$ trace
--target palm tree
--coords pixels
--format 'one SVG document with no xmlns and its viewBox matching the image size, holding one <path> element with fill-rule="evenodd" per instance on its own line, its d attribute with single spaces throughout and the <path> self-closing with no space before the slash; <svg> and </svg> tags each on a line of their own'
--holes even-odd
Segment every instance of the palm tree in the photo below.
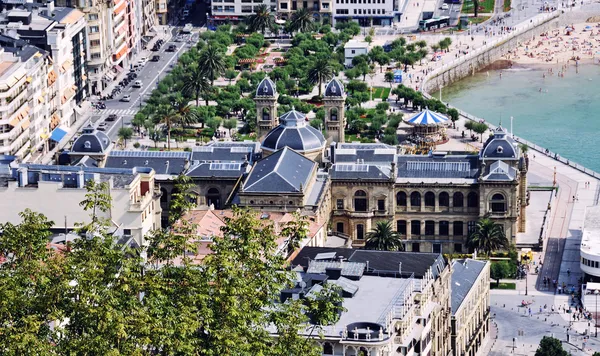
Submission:
<svg viewBox="0 0 600 356">
<path fill-rule="evenodd" d="M 487 216 L 478 221 L 476 227 L 470 234 L 468 238 L 467 245 L 471 248 L 479 250 L 488 255 L 494 250 L 503 249 L 508 249 L 509 243 L 507 238 L 501 225 L 497 224 Z"/>
<path fill-rule="evenodd" d="M 399 234 L 395 231 L 393 229 L 390 221 L 378 221 L 374 229 L 373 229 L 367 234 L 367 238 L 365 248 L 368 249 L 388 251 L 399 251 L 403 250 L 402 240 Z"/>
<path fill-rule="evenodd" d="M 198 113 L 188 104 L 188 99 L 179 93 L 176 93 L 172 98 L 173 108 L 175 112 L 175 120 L 173 121 L 183 126 L 190 125 L 198 122 Z"/>
<path fill-rule="evenodd" d="M 200 55 L 198 61 L 198 66 L 206 73 L 206 77 L 211 80 L 210 81 L 211 86 L 214 85 L 214 80 L 223 73 L 226 69 L 226 64 L 225 59 L 222 52 L 216 47 L 211 44 L 208 44 L 205 49 Z"/>
<path fill-rule="evenodd" d="M 311 12 L 306 8 L 301 8 L 295 12 L 292 16 L 290 24 L 290 29 L 293 33 L 294 31 L 301 32 L 308 32 L 312 30 L 313 26 L 313 18 Z"/>
<path fill-rule="evenodd" d="M 247 24 L 248 22 L 248 29 L 252 32 L 256 32 L 260 31 L 264 36 L 266 28 L 273 32 L 275 29 L 275 17 L 270 11 L 268 5 L 262 4 L 256 9 L 255 13 L 248 17 Z"/>
<path fill-rule="evenodd" d="M 207 78 L 206 73 L 196 64 L 192 64 L 187 68 L 187 72 L 183 79 L 182 92 L 187 95 L 191 95 L 195 98 L 196 102 L 196 106 L 199 106 L 199 101 L 201 93 L 208 93 L 211 89 L 211 84 Z M 206 105 L 208 105 L 208 100 L 205 96 Z"/>
<path fill-rule="evenodd" d="M 127 127 L 120 127 L 118 131 L 118 137 L 124 141 L 124 145 L 123 146 L 126 150 L 127 144 L 127 140 L 132 138 L 133 134 L 133 130 L 131 128 Z"/>
<path fill-rule="evenodd" d="M 524 156 L 527 156 L 527 154 L 529 150 L 529 146 L 527 144 L 521 143 L 520 142 L 519 147 Z"/>
<path fill-rule="evenodd" d="M 177 118 L 176 113 L 172 105 L 168 104 L 160 104 L 153 115 L 153 117 L 156 123 L 163 124 L 167 127 L 167 147 L 170 151 L 170 146 L 171 130 Z"/>
<path fill-rule="evenodd" d="M 329 80 L 333 77 L 333 70 L 331 65 L 327 59 L 318 59 L 314 64 L 308 71 L 308 80 L 313 84 L 318 84 L 319 90 L 319 98 L 322 93 L 322 83 Z"/>
</svg>

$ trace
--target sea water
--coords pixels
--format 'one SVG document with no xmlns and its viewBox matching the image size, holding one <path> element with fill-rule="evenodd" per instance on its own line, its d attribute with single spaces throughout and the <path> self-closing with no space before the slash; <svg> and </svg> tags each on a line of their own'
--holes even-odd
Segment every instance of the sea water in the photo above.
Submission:
<svg viewBox="0 0 600 356">
<path fill-rule="evenodd" d="M 556 75 L 562 68 L 557 66 L 530 68 L 525 67 L 481 72 L 443 88 L 442 95 L 443 101 L 494 124 L 500 124 L 510 132 L 512 115 L 513 119 L 512 127 L 514 134 L 548 149 L 597 172 L 600 172 L 600 66 L 591 64 L 577 67 L 570 65 L 563 78 Z M 550 67 L 555 74 L 547 73 Z M 438 98 L 439 93 L 430 93 Z"/>
</svg>

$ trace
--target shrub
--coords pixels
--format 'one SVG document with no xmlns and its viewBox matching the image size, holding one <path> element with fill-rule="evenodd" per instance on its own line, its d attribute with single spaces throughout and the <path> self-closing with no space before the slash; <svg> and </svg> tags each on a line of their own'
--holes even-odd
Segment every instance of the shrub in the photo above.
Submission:
<svg viewBox="0 0 600 356">
<path fill-rule="evenodd" d="M 138 148 L 140 148 L 141 144 L 139 142 L 135 142 L 133 145 L 133 147 L 137 149 Z"/>
</svg>

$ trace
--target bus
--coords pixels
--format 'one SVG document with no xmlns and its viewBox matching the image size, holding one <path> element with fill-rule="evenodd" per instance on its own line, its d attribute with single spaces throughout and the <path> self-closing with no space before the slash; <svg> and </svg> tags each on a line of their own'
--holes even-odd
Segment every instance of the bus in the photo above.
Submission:
<svg viewBox="0 0 600 356">
<path fill-rule="evenodd" d="M 428 31 L 437 29 L 449 26 L 450 22 L 450 20 L 449 16 L 441 16 L 439 17 L 426 20 L 421 20 L 419 23 L 419 29 L 423 31 Z"/>
</svg>

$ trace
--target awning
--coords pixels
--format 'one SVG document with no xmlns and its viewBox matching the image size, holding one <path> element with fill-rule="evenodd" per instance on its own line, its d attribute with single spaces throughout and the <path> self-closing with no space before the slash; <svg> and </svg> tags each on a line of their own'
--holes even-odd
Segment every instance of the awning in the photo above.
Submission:
<svg viewBox="0 0 600 356">
<path fill-rule="evenodd" d="M 51 70 L 48 74 L 48 86 L 50 86 L 56 81 L 57 75 L 56 77 L 56 72 L 53 70 Z"/>
<path fill-rule="evenodd" d="M 39 96 L 38 99 L 39 103 L 44 103 L 45 101 L 43 96 Z"/>
<path fill-rule="evenodd" d="M 87 78 L 88 77 L 84 74 L 83 73 L 81 77 L 84 82 Z"/>
<path fill-rule="evenodd" d="M 123 71 L 123 67 L 122 67 L 119 65 L 114 65 L 113 69 L 114 67 L 119 73 Z"/>
<path fill-rule="evenodd" d="M 30 76 L 29 75 L 26 79 L 27 82 L 30 83 L 31 83 L 33 78 Z"/>
<path fill-rule="evenodd" d="M 45 140 L 46 139 L 50 136 L 46 133 L 42 133 L 40 136 L 41 138 Z"/>
<path fill-rule="evenodd" d="M 70 60 L 66 60 L 62 65 L 61 68 L 61 72 L 66 72 L 72 66 L 72 62 Z"/>
<path fill-rule="evenodd" d="M 24 121 L 23 122 L 21 126 L 23 129 L 27 129 L 30 125 L 30 121 L 31 120 L 27 119 Z"/>
<path fill-rule="evenodd" d="M 60 142 L 66 135 L 68 133 L 68 129 L 67 129 L 63 127 L 56 127 L 52 132 L 50 136 L 50 139 L 56 142 Z"/>
<path fill-rule="evenodd" d="M 56 128 L 60 123 L 60 118 L 57 113 L 54 113 L 51 118 L 50 127 L 52 129 Z"/>
</svg>

